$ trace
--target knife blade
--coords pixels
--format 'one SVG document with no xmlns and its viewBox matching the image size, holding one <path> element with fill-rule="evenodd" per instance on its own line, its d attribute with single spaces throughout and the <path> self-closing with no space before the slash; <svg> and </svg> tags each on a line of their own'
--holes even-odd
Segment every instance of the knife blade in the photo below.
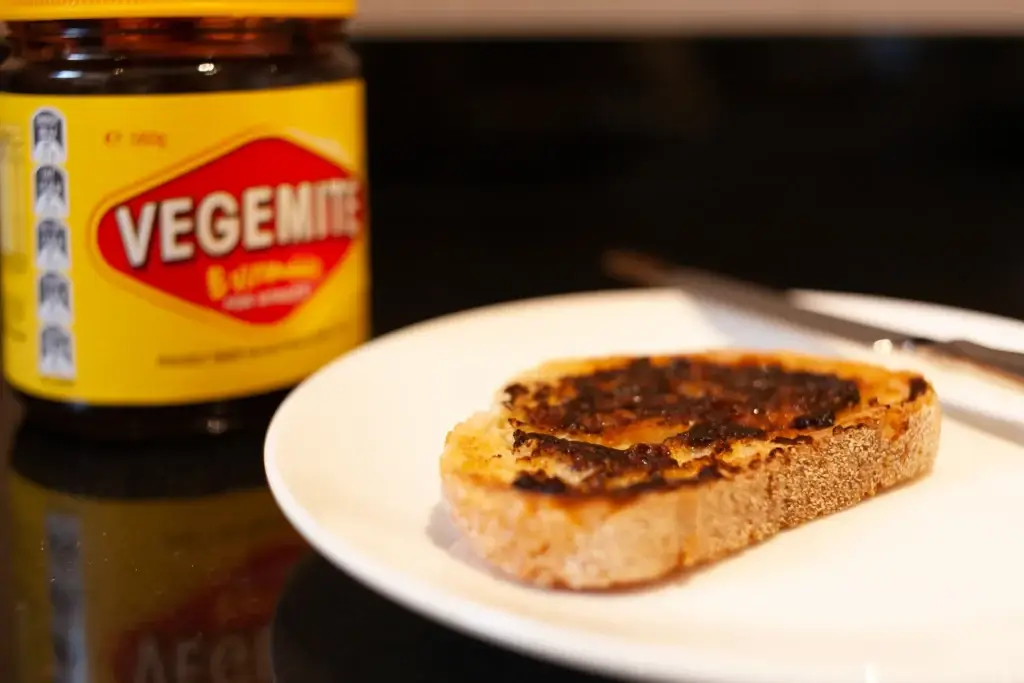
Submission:
<svg viewBox="0 0 1024 683">
<path fill-rule="evenodd" d="M 801 308 L 793 304 L 783 292 L 712 272 L 670 264 L 650 255 L 622 250 L 611 250 L 603 256 L 603 269 L 611 276 L 624 281 L 647 286 L 678 287 L 696 296 L 761 317 L 774 319 L 789 325 L 855 342 L 883 354 L 905 353 L 920 356 L 931 362 L 938 362 L 951 369 L 971 372 L 981 378 L 1024 392 L 1024 353 L 991 348 L 972 341 L 960 339 L 942 340 L 918 337 L 882 327 L 853 321 Z"/>
</svg>

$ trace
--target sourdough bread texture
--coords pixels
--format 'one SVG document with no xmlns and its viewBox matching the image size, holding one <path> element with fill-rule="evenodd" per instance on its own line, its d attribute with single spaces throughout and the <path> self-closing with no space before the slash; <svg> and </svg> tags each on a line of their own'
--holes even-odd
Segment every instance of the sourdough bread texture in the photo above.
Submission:
<svg viewBox="0 0 1024 683">
<path fill-rule="evenodd" d="M 449 433 L 441 460 L 443 491 L 455 522 L 476 553 L 498 568 L 528 583 L 577 589 L 597 589 L 648 582 L 678 570 L 715 560 L 794 526 L 849 507 L 884 490 L 928 473 L 937 454 L 941 419 L 936 393 L 922 377 L 857 363 L 785 353 L 714 352 L 681 356 L 567 360 L 548 363 L 515 379 L 501 391 L 492 409 L 472 416 Z"/>
</svg>

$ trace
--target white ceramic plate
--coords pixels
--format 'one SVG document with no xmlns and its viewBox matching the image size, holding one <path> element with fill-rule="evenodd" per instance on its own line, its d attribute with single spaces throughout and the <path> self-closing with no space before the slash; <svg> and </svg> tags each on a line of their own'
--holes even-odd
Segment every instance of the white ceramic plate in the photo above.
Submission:
<svg viewBox="0 0 1024 683">
<path fill-rule="evenodd" d="M 622 352 L 682 351 L 722 345 L 784 348 L 834 354 L 849 350 L 700 305 L 675 290 L 631 290 L 528 301 L 459 314 L 411 327 L 368 344 L 325 368 L 297 389 L 278 410 L 266 441 L 266 466 L 271 488 L 288 518 L 317 549 L 344 570 L 398 602 L 460 630 L 541 657 L 593 671 L 648 680 L 812 683 L 851 682 L 964 683 L 1024 680 L 1024 445 L 947 418 L 937 468 L 927 480 L 790 532 L 728 560 L 657 589 L 609 595 L 550 592 L 525 587 L 493 574 L 467 554 L 440 504 L 437 461 L 446 432 L 469 413 L 488 405 L 505 378 L 551 357 Z M 805 292 L 797 297 L 803 305 L 939 337 L 958 335 L 1024 351 L 1024 324 L 996 317 L 909 302 Z"/>
</svg>

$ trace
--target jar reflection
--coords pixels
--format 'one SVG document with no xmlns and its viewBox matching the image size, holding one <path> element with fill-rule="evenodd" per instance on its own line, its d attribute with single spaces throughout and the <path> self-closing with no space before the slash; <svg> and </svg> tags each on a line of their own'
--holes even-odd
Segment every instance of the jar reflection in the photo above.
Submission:
<svg viewBox="0 0 1024 683">
<path fill-rule="evenodd" d="M 259 683 L 272 680 L 269 659 L 269 624 L 288 572 L 307 548 L 280 513 L 265 484 L 262 463 L 262 430 L 162 443 L 145 447 L 77 444 L 25 426 L 15 435 L 9 481 L 18 683 L 89 680 L 101 683 Z"/>
</svg>

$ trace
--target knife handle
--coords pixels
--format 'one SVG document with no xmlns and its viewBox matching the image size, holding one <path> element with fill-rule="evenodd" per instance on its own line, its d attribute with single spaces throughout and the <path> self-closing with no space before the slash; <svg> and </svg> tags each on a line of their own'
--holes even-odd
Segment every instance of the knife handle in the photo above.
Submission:
<svg viewBox="0 0 1024 683">
<path fill-rule="evenodd" d="M 908 349 L 924 357 L 937 362 L 955 365 L 960 368 L 980 372 L 986 376 L 995 378 L 1018 389 L 1024 389 L 1024 354 L 1011 351 L 996 349 L 965 340 L 955 340 L 943 342 L 919 338 L 910 340 L 907 345 Z"/>
</svg>

